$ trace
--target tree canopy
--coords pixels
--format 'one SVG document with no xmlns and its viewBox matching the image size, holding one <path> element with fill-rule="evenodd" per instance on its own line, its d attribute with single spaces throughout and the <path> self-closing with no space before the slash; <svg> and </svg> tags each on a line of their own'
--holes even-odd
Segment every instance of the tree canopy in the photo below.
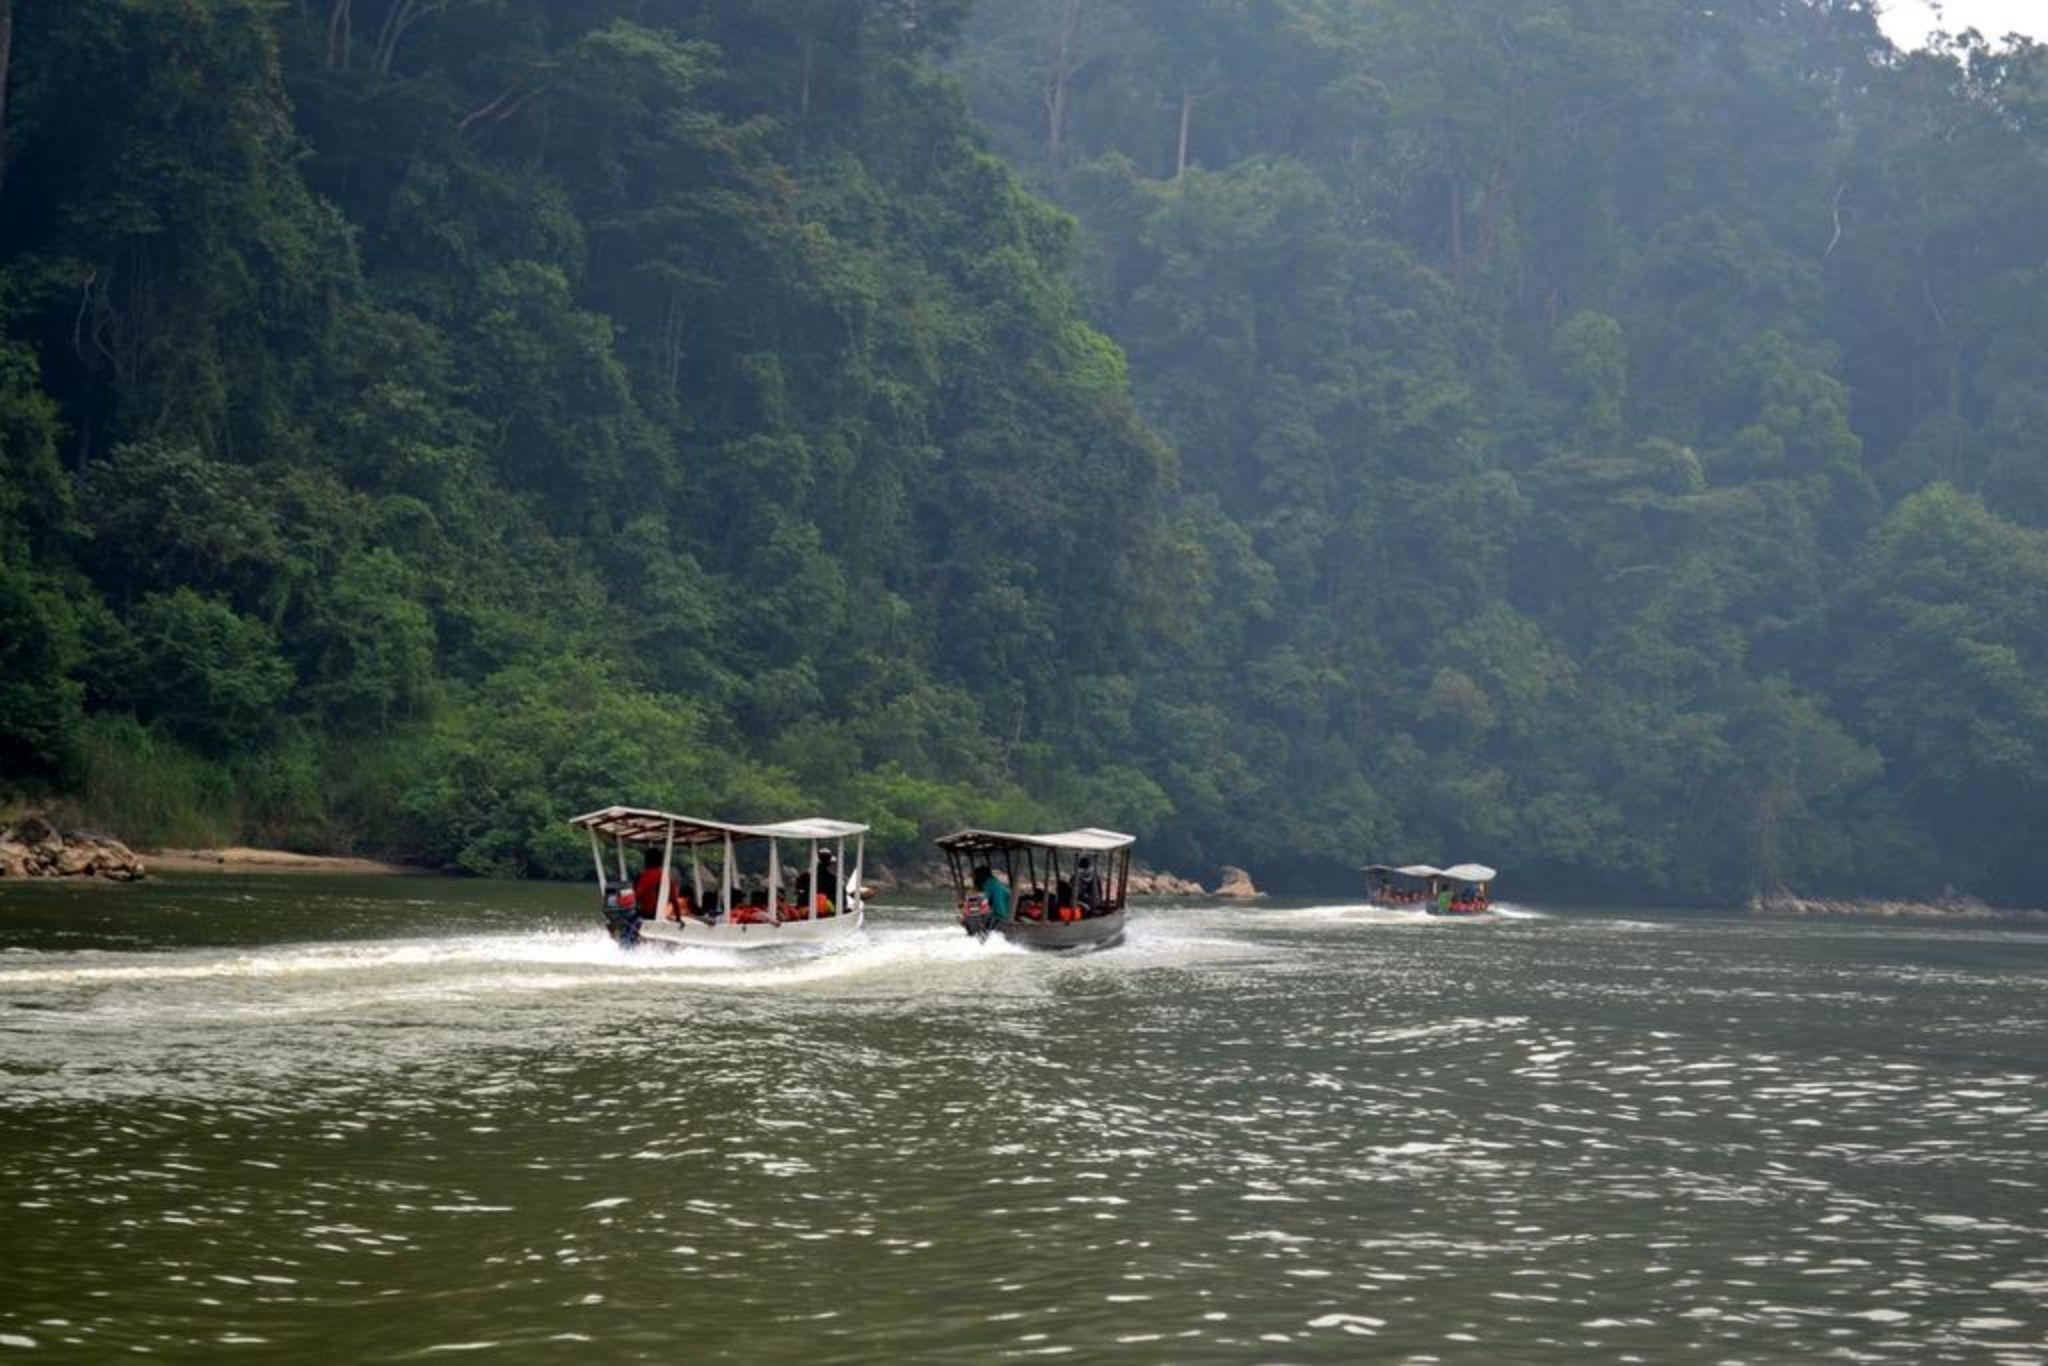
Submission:
<svg viewBox="0 0 2048 1366">
<path fill-rule="evenodd" d="M 1776 885 L 2022 893 L 2048 795 L 2048 49 L 1965 37 L 1907 54 L 1883 40 L 1867 0 L 1629 0 L 211 0 L 7 6 L 13 24 L 0 105 L 0 782 L 151 839 L 236 837 L 361 850 L 508 875 L 576 872 L 561 817 L 613 799 L 755 816 L 817 807 L 871 821 L 888 858 L 957 823 L 1125 826 L 1156 860 L 1196 871 L 1239 862 L 1280 887 L 1335 883 L 1364 860 L 1481 856 L 1550 893 L 1718 898 Z"/>
</svg>

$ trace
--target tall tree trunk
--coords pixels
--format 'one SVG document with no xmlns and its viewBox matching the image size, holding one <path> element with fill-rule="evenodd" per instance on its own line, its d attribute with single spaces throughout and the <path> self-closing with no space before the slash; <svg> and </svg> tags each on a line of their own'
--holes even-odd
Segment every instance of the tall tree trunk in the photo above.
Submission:
<svg viewBox="0 0 2048 1366">
<path fill-rule="evenodd" d="M 333 0 L 330 18 L 328 42 L 328 67 L 346 69 L 348 64 L 352 25 L 351 0 Z"/>
<path fill-rule="evenodd" d="M 12 0 L 0 0 L 0 183 L 4 183 L 9 147 L 9 131 L 7 121 L 7 102 L 8 82 L 11 65 L 12 21 Z"/>
<path fill-rule="evenodd" d="M 447 7 L 447 0 L 397 0 L 380 31 L 377 46 L 375 66 L 379 76 L 388 74 L 399 46 L 408 31 L 420 20 Z"/>
<path fill-rule="evenodd" d="M 801 41 L 799 109 L 799 119 L 807 118 L 811 102 L 815 41 L 808 33 Z"/>
<path fill-rule="evenodd" d="M 1195 97 L 1191 91 L 1184 91 L 1180 109 L 1174 180 L 1178 181 L 1183 177 L 1187 164 L 1190 133 Z"/>
<path fill-rule="evenodd" d="M 1065 0 L 1063 19 L 1056 43 L 1051 80 L 1046 97 L 1048 124 L 1048 160 L 1055 164 L 1059 162 L 1068 103 L 1071 45 L 1077 29 L 1081 0 Z"/>
<path fill-rule="evenodd" d="M 1449 250 L 1453 285 L 1462 283 L 1465 250 L 1464 239 L 1464 187 L 1461 178 L 1454 175 L 1451 181 L 1449 195 Z"/>
<path fill-rule="evenodd" d="M 1962 365 L 1959 348 L 1951 338 L 1947 362 L 1947 406 L 1950 419 L 1948 426 L 1948 448 L 1949 480 L 1959 488 L 1965 487 L 1963 466 Z"/>
<path fill-rule="evenodd" d="M 1770 788 L 1758 795 L 1753 818 L 1753 841 L 1754 863 L 1752 882 L 1753 895 L 1760 900 L 1769 900 L 1777 890 L 1779 883 L 1776 855 L 1778 825 L 1787 795 L 1774 783 Z"/>
<path fill-rule="evenodd" d="M 1507 168 L 1502 164 L 1496 164 L 1489 172 L 1485 186 L 1477 250 L 1482 267 L 1490 263 L 1497 248 L 1502 224 L 1509 197 Z"/>
<path fill-rule="evenodd" d="M 1961 487 L 1962 439 L 1962 366 L 1959 342 L 1923 268 L 1920 281 L 1924 300 L 1936 324 L 1937 335 L 1943 350 L 1943 366 L 1946 391 L 1945 406 L 1950 419 L 1946 436 L 1943 478 Z"/>
</svg>

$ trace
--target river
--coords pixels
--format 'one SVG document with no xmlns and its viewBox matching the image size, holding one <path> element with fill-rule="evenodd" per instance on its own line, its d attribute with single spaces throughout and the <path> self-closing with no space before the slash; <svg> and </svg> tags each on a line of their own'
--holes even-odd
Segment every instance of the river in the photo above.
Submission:
<svg viewBox="0 0 2048 1366">
<path fill-rule="evenodd" d="M 1192 1361 L 2048 1361 L 2048 935 L 1995 928 L 1757 921 L 1734 915 L 1525 910 L 1488 926 L 1301 903 L 1139 905 L 1125 947 L 1073 960 L 969 943 L 934 906 L 882 905 L 859 940 L 804 956 L 626 957 L 602 938 L 583 888 L 432 880 L 187 876 L 131 888 L 11 884 L 0 897 L 0 1358 L 98 1360 L 134 1353 L 259 1360 L 984 1360 L 999 1356 Z"/>
</svg>

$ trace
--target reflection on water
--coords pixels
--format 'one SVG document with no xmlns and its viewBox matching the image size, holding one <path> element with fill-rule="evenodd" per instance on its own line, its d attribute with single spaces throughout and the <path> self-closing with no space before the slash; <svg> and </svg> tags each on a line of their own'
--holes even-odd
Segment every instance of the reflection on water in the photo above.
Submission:
<svg viewBox="0 0 2048 1366">
<path fill-rule="evenodd" d="M 128 1349 L 346 1360 L 467 1352 L 627 1359 L 1128 1354 L 1138 1359 L 1701 1360 L 2044 1361 L 2048 1347 L 2048 938 L 2012 932 L 1553 913 L 1510 907 L 1484 925 L 1330 905 L 1142 907 L 1122 950 L 1065 960 L 967 941 L 930 908 L 883 906 L 860 939 L 787 956 L 619 954 L 568 889 L 216 879 L 171 881 L 136 895 L 8 888 L 0 900 L 0 1197 L 9 1203 L 0 1273 L 0 1345 L 93 1359 Z"/>
</svg>

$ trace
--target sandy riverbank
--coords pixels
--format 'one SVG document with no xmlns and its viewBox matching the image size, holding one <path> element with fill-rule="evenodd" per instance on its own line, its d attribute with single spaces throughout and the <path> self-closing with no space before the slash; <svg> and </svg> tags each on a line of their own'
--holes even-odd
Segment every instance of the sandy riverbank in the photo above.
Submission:
<svg viewBox="0 0 2048 1366">
<path fill-rule="evenodd" d="M 1958 920 L 2000 922 L 2048 926 L 2048 910 L 1992 906 L 1971 897 L 1954 897 L 1925 902 L 1872 899 L 1841 899 L 1809 898 L 1780 894 L 1751 901 L 1750 908 L 1754 913 L 1772 915 L 1951 921 Z"/>
<path fill-rule="evenodd" d="M 221 873 L 314 873 L 393 876 L 430 874 L 435 870 L 354 857 L 309 855 L 286 851 L 240 847 L 212 849 L 166 849 L 141 852 L 149 871 L 197 871 Z"/>
</svg>

